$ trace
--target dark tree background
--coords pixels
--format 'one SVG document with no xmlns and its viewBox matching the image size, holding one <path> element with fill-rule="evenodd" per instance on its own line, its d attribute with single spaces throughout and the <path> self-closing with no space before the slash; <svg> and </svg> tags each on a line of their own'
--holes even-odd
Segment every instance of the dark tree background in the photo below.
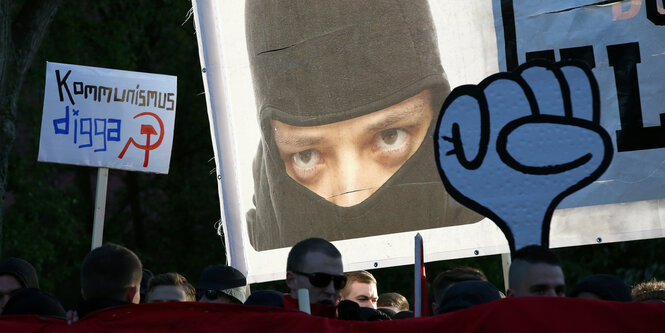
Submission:
<svg viewBox="0 0 665 333">
<path fill-rule="evenodd" d="M 174 143 L 169 174 L 160 175 L 110 170 L 104 240 L 126 245 L 138 254 L 146 267 L 156 273 L 178 271 L 195 284 L 206 264 L 224 262 L 224 247 L 214 227 L 220 216 L 212 149 L 193 21 L 188 15 L 192 3 L 186 0 L 140 0 L 126 1 L 108 0 L 86 1 L 63 0 L 48 29 L 21 86 L 15 117 L 16 138 L 9 156 L 7 188 L 2 205 L 1 257 L 16 256 L 30 260 L 38 270 L 41 287 L 59 297 L 67 308 L 72 308 L 79 299 L 79 264 L 90 249 L 96 172 L 95 168 L 36 162 L 42 111 L 46 61 L 173 75 L 178 76 L 178 97 Z M 595 273 L 616 273 L 630 284 L 653 278 L 665 279 L 663 239 L 558 249 L 570 285 L 587 275 Z M 499 255 L 426 264 L 430 281 L 441 270 L 458 265 L 470 265 L 483 269 L 493 283 L 503 290 L 503 280 Z M 379 292 L 397 291 L 412 298 L 412 266 L 372 270 L 379 282 Z M 286 291 L 283 281 L 254 285 L 253 290 L 268 288 Z M 17 19 L 17 15 L 5 15 L 0 10 L 0 20 Z M 1 0 L 5 9 L 19 8 L 6 0 Z"/>
<path fill-rule="evenodd" d="M 104 242 L 115 242 L 131 248 L 140 256 L 145 266 L 156 273 L 179 271 L 195 283 L 204 265 L 224 262 L 224 248 L 213 226 L 220 216 L 215 176 L 213 156 L 193 21 L 187 14 L 192 4 L 187 0 L 80 1 L 69 0 L 61 5 L 48 30 L 28 72 L 20 95 L 16 120 L 17 136 L 10 158 L 8 183 L 5 203 L 2 257 L 19 256 L 31 261 L 39 271 L 41 288 L 54 293 L 71 307 L 78 299 L 80 262 L 90 249 L 97 168 L 37 162 L 46 65 L 47 61 L 173 75 L 178 76 L 178 94 L 174 140 L 169 175 L 162 175 L 110 170 L 104 237 Z"/>
</svg>

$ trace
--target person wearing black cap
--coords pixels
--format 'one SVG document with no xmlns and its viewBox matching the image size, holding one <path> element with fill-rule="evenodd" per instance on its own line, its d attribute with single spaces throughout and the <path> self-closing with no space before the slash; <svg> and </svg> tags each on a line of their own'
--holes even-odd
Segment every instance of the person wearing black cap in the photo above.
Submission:
<svg viewBox="0 0 665 333">
<path fill-rule="evenodd" d="M 432 287 L 433 291 L 433 297 L 434 301 L 431 303 L 432 313 L 439 313 L 440 305 L 448 288 L 458 282 L 473 280 L 488 281 L 488 280 L 484 273 L 479 269 L 467 266 L 457 266 L 439 273 L 434 280 Z"/>
<path fill-rule="evenodd" d="M 608 274 L 595 274 L 587 277 L 574 286 L 569 295 L 571 297 L 597 299 L 612 301 L 628 302 L 632 301 L 631 292 L 631 288 L 624 282 L 616 276 Z"/>
<path fill-rule="evenodd" d="M 246 277 L 239 271 L 231 266 L 221 265 L 210 265 L 203 270 L 196 289 L 196 299 L 200 302 L 236 304 L 241 304 L 245 302 L 247 298 L 247 288 Z"/>
<path fill-rule="evenodd" d="M 273 306 L 274 307 L 284 307 L 284 294 L 280 292 L 272 290 L 259 290 L 251 293 L 247 298 L 244 304 L 247 305 Z"/>
<path fill-rule="evenodd" d="M 330 241 L 477 222 L 481 217 L 460 205 L 446 194 L 435 164 L 433 148 L 433 121 L 450 89 L 440 61 L 434 27 L 426 0 L 378 1 L 303 1 L 299 0 L 277 1 L 252 0 L 246 2 L 246 36 L 262 138 L 254 163 L 255 207 L 246 214 L 250 241 L 254 249 L 263 250 L 289 246 L 306 237 L 321 237 Z"/>
<path fill-rule="evenodd" d="M 0 262 L 0 313 L 2 313 L 5 306 L 14 293 L 23 288 L 39 288 L 38 278 L 35 268 L 30 263 L 23 259 L 17 258 L 9 258 Z"/>
<path fill-rule="evenodd" d="M 491 302 L 500 299 L 501 296 L 497 288 L 489 282 L 480 280 L 468 280 L 454 283 L 446 290 L 437 310 L 436 314 L 442 314 L 456 311 Z"/>
</svg>

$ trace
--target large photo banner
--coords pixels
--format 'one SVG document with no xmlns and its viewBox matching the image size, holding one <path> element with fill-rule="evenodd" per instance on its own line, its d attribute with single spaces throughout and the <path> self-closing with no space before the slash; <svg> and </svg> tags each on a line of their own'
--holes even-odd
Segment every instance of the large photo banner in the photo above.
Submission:
<svg viewBox="0 0 665 333">
<path fill-rule="evenodd" d="M 44 103 L 38 161 L 159 173 L 168 174 L 173 136 L 177 91 L 177 78 L 173 76 L 135 72 L 49 62 L 47 66 Z"/>
<path fill-rule="evenodd" d="M 426 261 L 510 252 L 507 240 L 495 223 L 459 204 L 445 190 L 434 159 L 434 129 L 441 107 L 451 89 L 464 84 L 476 84 L 497 71 L 514 69 L 506 66 L 505 16 L 511 12 L 513 31 L 518 25 L 519 2 L 508 10 L 506 1 L 248 1 L 201 1 L 193 1 L 201 61 L 216 159 L 223 231 L 229 263 L 247 274 L 250 283 L 283 278 L 288 248 L 308 236 L 331 240 L 342 252 L 345 270 L 376 268 L 413 263 L 413 235 L 422 234 Z M 585 208 L 651 199 L 647 205 L 662 197 L 654 183 L 653 197 L 617 200 L 584 201 L 585 193 L 565 201 L 564 213 L 554 212 L 550 245 L 559 246 L 591 243 L 602 237 L 605 241 L 659 237 L 621 224 L 616 232 L 598 233 L 599 228 L 587 228 L 579 234 L 576 222 L 588 215 Z M 571 34 L 567 29 L 553 29 L 541 22 L 529 29 L 529 40 L 541 38 L 543 32 L 558 31 L 560 40 Z M 602 124 L 612 134 L 616 129 Z M 660 225 L 652 230 L 662 233 Z"/>
</svg>

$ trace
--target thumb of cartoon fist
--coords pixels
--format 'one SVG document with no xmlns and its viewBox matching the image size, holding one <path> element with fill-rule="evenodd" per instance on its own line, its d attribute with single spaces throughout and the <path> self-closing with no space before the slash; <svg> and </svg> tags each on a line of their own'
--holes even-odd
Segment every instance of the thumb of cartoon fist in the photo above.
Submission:
<svg viewBox="0 0 665 333">
<path fill-rule="evenodd" d="M 583 63 L 571 61 L 552 63 L 543 60 L 528 63 L 509 73 L 498 73 L 487 78 L 478 85 L 461 86 L 452 91 L 442 108 L 436 130 L 435 141 L 438 166 L 446 189 L 459 202 L 494 221 L 506 235 L 512 251 L 531 244 L 549 245 L 549 226 L 554 209 L 567 196 L 596 180 L 609 166 L 613 153 L 611 137 L 600 125 L 600 108 L 598 85 L 590 70 Z"/>
</svg>

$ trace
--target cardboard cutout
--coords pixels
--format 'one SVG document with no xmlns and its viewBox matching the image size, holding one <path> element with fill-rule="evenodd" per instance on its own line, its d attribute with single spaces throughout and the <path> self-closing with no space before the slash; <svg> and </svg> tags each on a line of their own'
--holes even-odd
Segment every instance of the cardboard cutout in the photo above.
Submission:
<svg viewBox="0 0 665 333">
<path fill-rule="evenodd" d="M 493 74 L 478 85 L 460 86 L 451 93 L 442 108 L 435 136 L 437 163 L 447 190 L 459 202 L 493 220 L 501 229 L 509 242 L 511 251 L 532 244 L 549 245 L 549 226 L 554 209 L 563 198 L 596 180 L 609 166 L 613 153 L 610 135 L 600 125 L 600 106 L 597 82 L 589 68 L 580 62 L 568 61 L 553 64 L 543 59 L 521 65 L 514 72 Z"/>
</svg>

